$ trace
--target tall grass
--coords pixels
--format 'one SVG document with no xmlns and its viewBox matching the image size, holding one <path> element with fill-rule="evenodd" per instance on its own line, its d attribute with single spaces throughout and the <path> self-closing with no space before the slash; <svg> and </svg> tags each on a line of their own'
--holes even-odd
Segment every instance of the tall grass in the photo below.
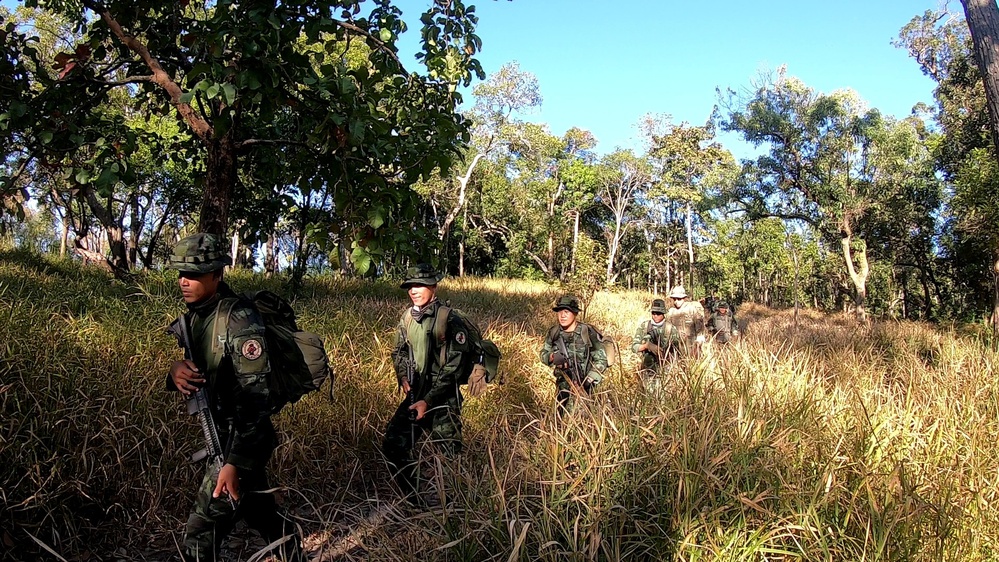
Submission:
<svg viewBox="0 0 999 562">
<path fill-rule="evenodd" d="M 276 420 L 282 440 L 271 465 L 276 483 L 284 487 L 283 502 L 307 535 L 307 548 L 325 560 L 862 560 L 993 560 L 999 558 L 999 403 L 996 387 L 998 356 L 974 336 L 927 324 L 880 322 L 862 329 L 849 318 L 805 311 L 798 317 L 746 304 L 738 312 L 747 325 L 742 341 L 679 367 L 656 385 L 635 379 L 636 358 L 628 350 L 633 329 L 646 317 L 650 295 L 638 292 L 596 293 L 585 316 L 619 344 L 623 363 L 573 415 L 556 419 L 552 375 L 537 361 L 537 351 L 554 317 L 549 307 L 561 291 L 545 284 L 505 280 L 448 279 L 440 293 L 475 318 L 502 350 L 504 383 L 465 404 L 465 454 L 453 460 L 422 449 L 426 493 L 445 499 L 441 507 L 419 511 L 398 500 L 379 452 L 383 428 L 399 400 L 387 350 L 407 297 L 395 284 L 313 278 L 296 304 L 301 324 L 325 336 L 337 374 L 335 398 L 317 394 L 285 409 Z M 0 540 L 4 559 L 25 560 L 44 556 L 42 543 L 65 558 L 166 560 L 174 551 L 202 468 L 185 460 L 199 446 L 197 429 L 176 396 L 164 390 L 165 368 L 180 352 L 162 330 L 182 308 L 170 274 L 148 274 L 127 285 L 99 273 L 22 252 L 0 254 L 0 406 Z M 238 530 L 229 547 L 234 556 L 247 560 L 260 546 Z M 247 275 L 231 275 L 237 291 L 279 283 Z"/>
</svg>

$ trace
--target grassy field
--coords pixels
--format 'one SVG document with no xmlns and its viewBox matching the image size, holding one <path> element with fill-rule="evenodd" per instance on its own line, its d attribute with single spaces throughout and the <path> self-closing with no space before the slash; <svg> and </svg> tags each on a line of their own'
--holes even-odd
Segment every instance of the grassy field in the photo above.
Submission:
<svg viewBox="0 0 999 562">
<path fill-rule="evenodd" d="M 585 561 L 596 560 L 999 560 L 999 356 L 970 328 L 886 321 L 860 328 L 848 318 L 805 311 L 798 317 L 749 305 L 740 308 L 746 338 L 723 352 L 713 349 L 655 389 L 643 389 L 632 373 L 637 362 L 629 349 L 632 331 L 645 316 L 651 295 L 635 292 L 596 293 L 585 316 L 619 343 L 622 361 L 591 401 L 561 424 L 553 417 L 554 382 L 536 356 L 544 334 L 555 319 L 549 307 L 560 291 L 544 284 L 509 280 L 448 279 L 440 293 L 470 314 L 503 351 L 504 384 L 465 404 L 465 454 L 453 462 L 425 451 L 424 473 L 452 502 L 423 512 L 398 501 L 379 452 L 382 430 L 399 400 L 387 348 L 407 296 L 394 284 L 311 278 L 296 305 L 302 325 L 324 336 L 337 374 L 335 398 L 313 394 L 275 418 L 282 440 L 271 466 L 285 505 L 303 529 L 310 554 L 323 560 Z M 178 397 L 164 390 L 165 368 L 181 354 L 163 329 L 182 308 L 171 274 L 150 274 L 125 285 L 98 272 L 24 253 L 0 252 L 0 541 L 3 560 L 171 560 L 202 469 L 185 458 L 200 446 L 198 429 Z M 237 530 L 228 548 L 234 558 L 249 559 L 258 548 L 246 530 Z M 238 291 L 279 283 L 239 273 L 229 280 Z"/>
</svg>

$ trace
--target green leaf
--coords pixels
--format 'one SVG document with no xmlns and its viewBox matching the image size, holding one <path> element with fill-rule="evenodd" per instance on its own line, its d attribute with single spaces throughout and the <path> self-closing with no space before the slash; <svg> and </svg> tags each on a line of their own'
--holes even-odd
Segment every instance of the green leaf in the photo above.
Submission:
<svg viewBox="0 0 999 562">
<path fill-rule="evenodd" d="M 80 184 L 87 184 L 90 180 L 91 176 L 90 172 L 84 169 L 80 169 L 75 176 L 76 182 Z"/>
<path fill-rule="evenodd" d="M 387 42 L 391 41 L 393 35 L 390 29 L 382 28 L 379 34 L 380 38 L 383 42 Z"/>
<path fill-rule="evenodd" d="M 374 207 L 369 210 L 367 215 L 368 217 L 368 223 L 371 227 L 376 229 L 381 227 L 385 222 L 384 209 L 378 207 Z"/>
<path fill-rule="evenodd" d="M 222 88 L 223 90 L 223 94 L 226 104 L 230 106 L 234 104 L 236 97 L 236 90 L 234 86 L 229 83 L 225 83 Z"/>
<path fill-rule="evenodd" d="M 209 99 L 214 99 L 218 94 L 220 90 L 220 85 L 216 83 L 208 87 L 206 91 L 206 97 Z"/>
<path fill-rule="evenodd" d="M 356 246 L 350 256 L 350 260 L 361 275 L 366 275 L 372 265 L 372 257 L 365 249 L 359 246 Z"/>
<path fill-rule="evenodd" d="M 179 97 L 179 102 L 183 104 L 190 104 L 195 94 L 195 91 L 189 91 L 184 93 Z"/>
<path fill-rule="evenodd" d="M 44 145 L 50 143 L 53 137 L 53 132 L 45 130 L 39 133 L 39 138 Z"/>
</svg>

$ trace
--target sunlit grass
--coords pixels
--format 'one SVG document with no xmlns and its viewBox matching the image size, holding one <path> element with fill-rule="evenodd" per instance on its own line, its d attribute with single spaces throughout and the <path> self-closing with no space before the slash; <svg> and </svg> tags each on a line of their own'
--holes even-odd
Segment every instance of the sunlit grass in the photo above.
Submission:
<svg viewBox="0 0 999 562">
<path fill-rule="evenodd" d="M 440 295 L 467 312 L 502 349 L 504 384 L 465 404 L 465 453 L 453 461 L 423 450 L 427 493 L 443 496 L 445 505 L 423 512 L 398 501 L 379 453 L 383 427 L 400 399 L 388 357 L 394 328 L 408 299 L 395 283 L 318 278 L 309 280 L 296 305 L 301 324 L 324 336 L 337 375 L 335 396 L 314 393 L 275 418 L 282 440 L 272 464 L 275 483 L 284 486 L 283 502 L 308 535 L 307 546 L 327 559 L 416 560 L 994 560 L 999 554 L 999 400 L 996 388 L 998 356 L 973 335 L 928 324 L 881 322 L 861 329 L 848 317 L 803 310 L 798 317 L 746 304 L 738 310 L 745 338 L 725 349 L 709 348 L 702 358 L 654 386 L 637 381 L 629 343 L 653 296 L 639 292 L 597 292 L 589 301 L 585 316 L 618 344 L 622 363 L 574 415 L 558 420 L 554 414 L 554 382 L 536 354 L 554 317 L 549 308 L 562 290 L 538 282 L 446 278 Z M 0 433 L 0 539 L 5 559 L 35 559 L 40 551 L 34 537 L 69 559 L 91 553 L 108 559 L 122 544 L 143 549 L 134 556 L 166 560 L 180 534 L 201 469 L 185 458 L 200 446 L 198 432 L 177 396 L 164 391 L 165 368 L 180 352 L 162 329 L 182 309 L 170 273 L 143 275 L 127 286 L 99 272 L 10 251 L 0 256 L 0 396 L 3 424 Z M 238 291 L 266 285 L 280 291 L 280 282 L 237 273 L 229 278 Z M 245 560 L 256 546 L 233 547 Z"/>
</svg>

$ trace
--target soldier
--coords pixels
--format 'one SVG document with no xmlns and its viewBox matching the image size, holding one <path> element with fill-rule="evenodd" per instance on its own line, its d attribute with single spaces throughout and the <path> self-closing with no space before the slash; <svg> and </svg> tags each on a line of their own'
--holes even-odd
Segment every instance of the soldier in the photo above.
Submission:
<svg viewBox="0 0 999 562">
<path fill-rule="evenodd" d="M 653 299 L 651 307 L 651 320 L 645 320 L 639 325 L 633 338 L 632 351 L 641 355 L 641 374 L 644 379 L 665 373 L 676 356 L 678 347 L 680 343 L 680 334 L 676 327 L 665 321 L 666 305 L 664 299 Z"/>
<path fill-rule="evenodd" d="M 730 310 L 728 303 L 724 301 L 720 301 L 717 305 L 717 310 L 710 316 L 707 326 L 715 341 L 726 344 L 739 335 L 738 323 L 732 310 Z"/>
<path fill-rule="evenodd" d="M 430 264 L 420 264 L 409 269 L 400 288 L 407 289 L 412 305 L 404 314 L 399 324 L 394 348 L 392 355 L 399 386 L 406 394 L 406 398 L 399 406 L 386 427 L 383 449 L 393 477 L 408 500 L 416 504 L 420 501 L 416 494 L 418 487 L 418 462 L 412 454 L 416 442 L 424 432 L 429 432 L 429 439 L 449 457 L 457 456 L 462 450 L 462 432 L 461 411 L 463 398 L 459 388 L 459 375 L 464 353 L 468 351 L 468 336 L 463 325 L 452 314 L 447 317 L 443 341 L 438 341 L 434 334 L 435 321 L 441 304 L 436 298 L 437 286 L 442 278 Z"/>
<path fill-rule="evenodd" d="M 705 340 L 704 330 L 705 326 L 705 316 L 703 306 L 698 302 L 690 300 L 683 285 L 676 285 L 671 291 L 669 296 L 673 301 L 673 307 L 667 312 L 667 321 L 677 328 L 681 335 L 682 350 L 687 357 L 697 357 L 701 345 Z"/>
<path fill-rule="evenodd" d="M 265 468 L 277 444 L 277 437 L 271 421 L 267 377 L 271 369 L 263 324 L 256 310 L 236 295 L 223 280 L 223 268 L 232 262 L 221 239 L 215 235 L 200 233 L 181 239 L 174 248 L 167 266 L 179 272 L 178 284 L 188 309 L 186 314 L 193 360 L 176 361 L 171 366 L 166 381 L 167 390 L 177 390 L 186 396 L 206 385 L 214 423 L 224 451 L 225 463 L 217 474 L 208 469 L 199 489 L 194 508 L 187 521 L 182 554 L 186 561 L 211 561 L 216 559 L 222 542 L 241 518 L 258 531 L 268 543 L 290 536 L 280 548 L 279 558 L 296 562 L 304 560 L 297 531 L 279 512 L 273 494 L 264 492 L 270 488 Z M 222 303 L 231 308 L 227 322 L 215 322 Z"/>
<path fill-rule="evenodd" d="M 551 310 L 557 314 L 557 324 L 550 329 L 540 353 L 540 359 L 545 365 L 552 366 L 557 388 L 557 405 L 559 413 L 571 412 L 574 407 L 575 398 L 583 392 L 589 394 L 601 381 L 608 364 L 601 334 L 592 326 L 578 321 L 577 317 L 580 311 L 579 301 L 575 296 L 565 295 L 557 300 Z"/>
</svg>

